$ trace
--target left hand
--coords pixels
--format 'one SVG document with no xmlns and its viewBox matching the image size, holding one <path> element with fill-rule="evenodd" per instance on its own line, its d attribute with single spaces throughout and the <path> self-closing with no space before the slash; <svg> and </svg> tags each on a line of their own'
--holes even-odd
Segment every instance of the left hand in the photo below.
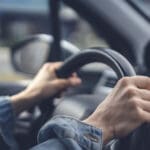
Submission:
<svg viewBox="0 0 150 150">
<path fill-rule="evenodd" d="M 37 104 L 42 101 L 42 100 L 50 97 L 56 94 L 57 93 L 62 91 L 69 87 L 79 85 L 81 82 L 80 78 L 75 74 L 74 74 L 70 77 L 66 79 L 60 79 L 56 77 L 55 70 L 60 67 L 62 63 L 58 62 L 56 63 L 47 63 L 44 65 L 43 66 L 38 73 L 31 84 L 23 91 L 22 92 L 12 96 L 11 99 L 12 105 L 16 114 L 17 114 L 26 109 L 28 109 L 33 106 Z"/>
<path fill-rule="evenodd" d="M 78 78 L 76 74 L 74 74 L 70 77 L 66 79 L 60 79 L 56 77 L 55 70 L 59 68 L 60 67 L 62 63 L 60 62 L 56 62 L 58 63 L 47 63 L 43 65 L 43 66 L 38 73 L 31 84 L 26 90 L 27 91 L 30 93 L 33 93 L 34 96 L 35 94 L 38 99 L 42 98 L 42 99 L 51 97 L 52 96 L 59 92 L 63 91 L 69 87 L 76 86 L 80 84 L 81 82 L 80 78 Z"/>
</svg>

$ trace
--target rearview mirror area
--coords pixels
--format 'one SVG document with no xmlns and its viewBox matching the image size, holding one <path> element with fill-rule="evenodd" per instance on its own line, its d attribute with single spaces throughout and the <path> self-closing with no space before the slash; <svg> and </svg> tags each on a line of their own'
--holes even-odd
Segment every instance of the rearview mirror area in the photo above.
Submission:
<svg viewBox="0 0 150 150">
<path fill-rule="evenodd" d="M 39 34 L 28 38 L 14 45 L 11 49 L 11 59 L 13 67 L 16 71 L 27 74 L 31 75 L 35 75 L 44 63 L 48 61 L 51 61 L 51 58 L 49 58 L 54 56 L 50 55 L 52 43 L 53 43 L 53 37 L 49 35 L 43 34 Z M 79 52 L 79 49 L 70 43 L 66 41 L 61 41 L 61 48 L 62 52 L 61 61 L 66 60 L 64 59 L 75 53 Z"/>
</svg>

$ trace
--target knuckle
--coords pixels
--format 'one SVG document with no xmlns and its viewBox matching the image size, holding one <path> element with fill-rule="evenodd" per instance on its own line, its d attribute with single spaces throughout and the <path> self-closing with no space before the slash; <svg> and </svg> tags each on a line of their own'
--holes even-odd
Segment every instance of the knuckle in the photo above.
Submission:
<svg viewBox="0 0 150 150">
<path fill-rule="evenodd" d="M 53 66 L 52 63 L 45 63 L 42 68 L 42 69 L 47 71 L 51 70 Z"/>
<path fill-rule="evenodd" d="M 130 83 L 130 78 L 128 77 L 123 77 L 123 78 L 119 80 L 120 85 L 124 87 L 128 86 Z"/>
<path fill-rule="evenodd" d="M 49 65 L 49 63 L 45 63 L 43 66 L 43 68 L 48 69 Z"/>
<path fill-rule="evenodd" d="M 137 89 L 135 87 L 129 86 L 128 86 L 125 91 L 125 95 L 129 98 L 135 97 L 137 94 Z"/>
<path fill-rule="evenodd" d="M 134 97 L 134 98 L 131 99 L 130 102 L 132 108 L 137 109 L 138 103 L 138 99 Z"/>
</svg>

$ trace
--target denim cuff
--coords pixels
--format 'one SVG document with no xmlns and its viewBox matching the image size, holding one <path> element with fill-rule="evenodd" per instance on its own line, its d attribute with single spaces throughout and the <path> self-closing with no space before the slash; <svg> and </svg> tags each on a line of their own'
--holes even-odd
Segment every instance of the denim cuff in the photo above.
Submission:
<svg viewBox="0 0 150 150">
<path fill-rule="evenodd" d="M 101 130 L 94 127 L 86 124 L 76 119 L 70 117 L 62 116 L 57 116 L 55 117 L 44 125 L 41 129 L 38 136 L 38 142 L 41 143 L 45 141 L 50 139 L 57 138 L 67 147 L 70 147 L 70 145 L 76 143 L 81 147 L 84 149 L 95 150 L 103 149 L 102 148 L 102 132 Z"/>
<path fill-rule="evenodd" d="M 14 123 L 14 117 L 15 119 L 12 106 L 10 101 L 10 97 L 8 96 L 3 96 L 1 97 L 0 98 L 0 134 L 4 140 L 7 145 L 11 147 L 16 147 L 16 143 L 13 135 Z"/>
</svg>

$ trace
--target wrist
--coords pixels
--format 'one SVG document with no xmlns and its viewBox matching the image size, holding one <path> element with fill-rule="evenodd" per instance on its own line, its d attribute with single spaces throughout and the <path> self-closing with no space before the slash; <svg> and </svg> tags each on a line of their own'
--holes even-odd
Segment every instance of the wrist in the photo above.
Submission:
<svg viewBox="0 0 150 150">
<path fill-rule="evenodd" d="M 108 143 L 112 138 L 113 140 L 114 134 L 113 129 L 110 125 L 110 127 L 107 125 L 106 125 L 104 121 L 99 118 L 99 119 L 92 118 L 91 115 L 90 117 L 83 121 L 85 123 L 93 126 L 97 128 L 102 130 L 102 135 L 103 135 L 102 139 L 103 137 L 103 142 L 104 144 Z"/>
<path fill-rule="evenodd" d="M 33 91 L 29 91 L 28 89 L 25 89 L 25 90 L 17 94 L 10 97 L 13 109 L 16 115 L 23 111 L 28 109 L 39 102 L 39 100 L 37 95 L 38 94 Z"/>
</svg>

